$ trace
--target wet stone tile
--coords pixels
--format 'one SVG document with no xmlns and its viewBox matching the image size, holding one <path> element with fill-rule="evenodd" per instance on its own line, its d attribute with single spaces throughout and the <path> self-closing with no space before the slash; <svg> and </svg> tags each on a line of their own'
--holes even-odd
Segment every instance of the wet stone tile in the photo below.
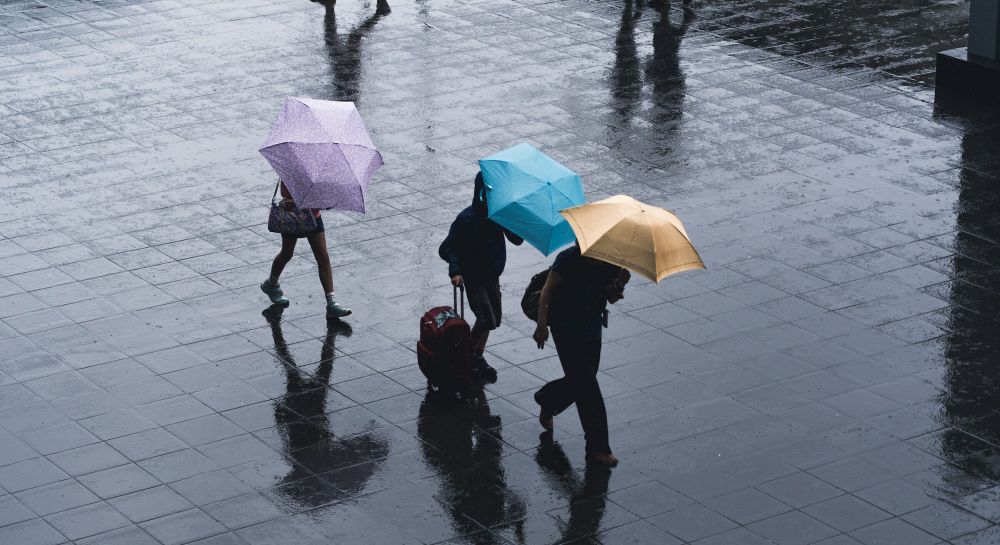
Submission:
<svg viewBox="0 0 1000 545">
<path fill-rule="evenodd" d="M 867 545 L 878 543 L 890 545 L 916 544 L 914 545 L 926 544 L 930 545 L 938 542 L 937 538 L 899 519 L 893 519 L 873 525 L 851 533 L 850 535 L 860 542 Z"/>
<path fill-rule="evenodd" d="M 135 524 L 141 522 L 188 509 L 192 507 L 190 503 L 167 487 L 163 486 L 148 489 L 117 497 L 109 500 L 109 504 L 113 506 Z"/>
<path fill-rule="evenodd" d="M 196 509 L 192 509 L 163 517 L 141 524 L 142 528 L 162 543 L 167 544 L 178 545 L 225 532 L 224 528 L 204 513 Z"/>
<path fill-rule="evenodd" d="M 10 493 L 14 493 L 59 481 L 69 477 L 48 459 L 40 457 L 0 467 L 0 486 Z"/>
<path fill-rule="evenodd" d="M 57 452 L 95 443 L 97 438 L 80 426 L 74 423 L 66 423 L 27 433 L 25 437 L 26 441 L 43 454 L 51 454 Z"/>
<path fill-rule="evenodd" d="M 23 505 L 13 496 L 8 495 L 0 498 L 0 527 L 6 526 L 20 522 L 30 520 L 36 518 L 35 514 Z"/>
<path fill-rule="evenodd" d="M 188 445 L 195 446 L 238 435 L 243 433 L 237 426 L 218 414 L 213 414 L 207 416 L 170 425 L 166 429 Z"/>
<path fill-rule="evenodd" d="M 194 449 L 185 449 L 139 461 L 138 465 L 164 483 L 169 483 L 219 468 L 216 464 Z"/>
<path fill-rule="evenodd" d="M 783 545 L 788 545 L 812 543 L 836 535 L 837 531 L 799 511 L 792 511 L 750 525 L 749 529 L 775 543 Z"/>
<path fill-rule="evenodd" d="M 851 495 L 844 495 L 804 508 L 804 512 L 834 528 L 843 532 L 848 532 L 890 518 L 891 515 Z"/>
<path fill-rule="evenodd" d="M 678 508 L 690 504 L 691 500 L 661 484 L 654 481 L 619 491 L 609 495 L 609 499 L 640 516 L 646 517 Z"/>
<path fill-rule="evenodd" d="M 902 516 L 901 518 L 920 529 L 944 539 L 951 539 L 964 534 L 988 528 L 992 523 L 973 514 L 950 505 L 943 503 L 937 503 Z"/>
<path fill-rule="evenodd" d="M 45 520 L 67 537 L 75 540 L 111 530 L 127 525 L 128 521 L 112 507 L 104 503 L 97 503 L 90 505 L 65 511 L 52 515 L 47 516 Z"/>
<path fill-rule="evenodd" d="M 15 494 L 18 499 L 25 505 L 41 516 L 89 504 L 98 501 L 97 497 L 80 484 L 73 480 L 66 480 L 55 483 L 38 487 Z"/>
<path fill-rule="evenodd" d="M 181 440 L 162 428 L 155 428 L 149 430 L 111 440 L 109 444 L 131 460 L 137 461 L 184 449 L 187 445 Z"/>
<path fill-rule="evenodd" d="M 191 502 L 199 506 L 237 496 L 252 491 L 249 487 L 227 471 L 220 470 L 201 474 L 182 480 L 171 483 L 172 488 Z"/>
<path fill-rule="evenodd" d="M 203 509 L 208 514 L 228 528 L 237 529 L 249 526 L 282 516 L 284 512 L 266 498 L 257 494 L 248 494 L 205 505 Z"/>
<path fill-rule="evenodd" d="M 10 543 L 20 543 L 34 545 L 59 545 L 65 542 L 65 538 L 56 530 L 42 519 L 35 519 L 3 527 L 0 527 L 0 539 Z"/>
<path fill-rule="evenodd" d="M 790 510 L 792 509 L 781 502 L 754 489 L 747 489 L 715 498 L 705 503 L 711 509 L 742 525 L 749 524 Z"/>
<path fill-rule="evenodd" d="M 90 537 L 76 541 L 84 545 L 155 545 L 157 541 L 137 526 L 129 526 Z"/>
<path fill-rule="evenodd" d="M 97 495 L 105 499 L 114 497 L 158 485 L 160 482 L 136 465 L 128 464 L 93 473 L 80 477 L 79 481 Z"/>
</svg>

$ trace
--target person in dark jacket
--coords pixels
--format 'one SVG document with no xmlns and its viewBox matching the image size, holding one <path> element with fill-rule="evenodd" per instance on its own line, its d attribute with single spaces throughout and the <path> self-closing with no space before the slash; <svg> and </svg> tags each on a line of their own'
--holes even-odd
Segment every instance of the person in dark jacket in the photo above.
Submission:
<svg viewBox="0 0 1000 545">
<path fill-rule="evenodd" d="M 517 246 L 523 243 L 522 238 L 508 231 L 488 218 L 485 186 L 482 173 L 478 173 L 475 179 L 473 203 L 458 214 L 439 250 L 439 256 L 450 264 L 448 273 L 454 286 L 464 286 L 470 307 L 476 318 L 472 331 L 474 360 L 473 370 L 477 377 L 491 381 L 496 381 L 496 372 L 486 361 L 483 355 L 490 331 L 500 326 L 502 310 L 499 278 L 504 269 L 506 261 L 506 249 L 505 238 Z"/>
</svg>

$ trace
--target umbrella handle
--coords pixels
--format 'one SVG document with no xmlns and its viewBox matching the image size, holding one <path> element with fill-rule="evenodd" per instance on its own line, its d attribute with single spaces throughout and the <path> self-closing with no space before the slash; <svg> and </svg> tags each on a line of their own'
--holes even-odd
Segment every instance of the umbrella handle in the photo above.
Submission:
<svg viewBox="0 0 1000 545">
<path fill-rule="evenodd" d="M 465 307 L 464 296 L 464 286 L 453 286 L 454 308 L 460 311 L 460 317 L 464 320 L 464 311 Z M 459 306 L 459 300 L 461 300 L 461 306 Z"/>
</svg>

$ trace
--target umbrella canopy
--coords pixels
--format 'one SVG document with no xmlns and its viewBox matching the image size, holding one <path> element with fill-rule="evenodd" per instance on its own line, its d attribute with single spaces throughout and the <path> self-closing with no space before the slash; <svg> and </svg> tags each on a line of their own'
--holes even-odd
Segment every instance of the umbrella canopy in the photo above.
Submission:
<svg viewBox="0 0 1000 545">
<path fill-rule="evenodd" d="M 366 188 L 377 169 L 384 165 L 380 154 L 376 149 L 353 102 L 328 101 L 287 96 L 281 111 L 271 128 L 266 141 L 259 151 L 272 166 L 300 208 L 333 208 L 361 212 L 365 211 Z"/>
<path fill-rule="evenodd" d="M 574 241 L 573 232 L 559 212 L 564 209 L 584 203 L 583 187 L 578 175 L 525 142 L 480 160 L 479 164 L 486 187 L 489 218 L 526 240 L 546 255 Z"/>
<path fill-rule="evenodd" d="M 670 274 L 693 269 L 705 269 L 703 262 L 691 242 L 680 220 L 672 212 L 646 204 L 624 195 L 617 195 L 603 200 L 562 211 L 575 233 L 583 255 L 622 266 L 658 282 Z"/>
</svg>

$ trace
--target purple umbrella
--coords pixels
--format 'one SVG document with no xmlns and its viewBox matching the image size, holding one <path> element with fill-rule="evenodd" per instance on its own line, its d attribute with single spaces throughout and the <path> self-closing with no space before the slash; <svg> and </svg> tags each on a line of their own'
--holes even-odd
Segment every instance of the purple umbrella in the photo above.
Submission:
<svg viewBox="0 0 1000 545">
<path fill-rule="evenodd" d="M 266 142 L 259 151 L 271 165 L 287 188 L 298 207 L 323 209 L 334 208 L 365 213 L 366 187 L 375 172 L 383 163 L 353 102 L 328 101 L 305 98 L 286 97 L 282 110 L 272 126 Z"/>
</svg>

